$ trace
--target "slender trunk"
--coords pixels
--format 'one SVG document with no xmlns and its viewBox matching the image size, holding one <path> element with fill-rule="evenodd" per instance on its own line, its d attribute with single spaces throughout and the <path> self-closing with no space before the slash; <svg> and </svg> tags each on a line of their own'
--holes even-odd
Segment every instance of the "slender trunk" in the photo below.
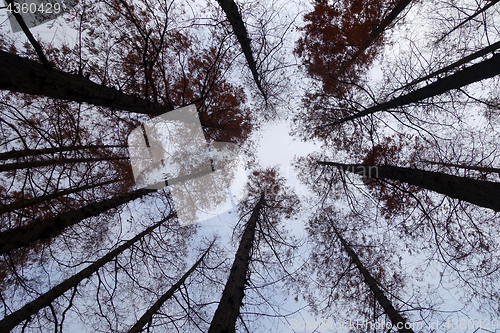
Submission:
<svg viewBox="0 0 500 333">
<path fill-rule="evenodd" d="M 0 153 L 0 160 L 5 160 L 17 158 L 22 157 L 43 155 L 46 154 L 52 154 L 70 151 L 76 151 L 83 150 L 115 148 L 125 148 L 128 146 L 120 145 L 90 145 L 86 146 L 74 145 L 76 146 L 57 147 L 38 149 L 14 150 L 2 153 Z"/>
<path fill-rule="evenodd" d="M 225 13 L 231 25 L 240 45 L 245 56 L 249 67 L 251 71 L 253 78 L 259 90 L 267 102 L 267 95 L 264 89 L 263 89 L 261 80 L 258 73 L 257 68 L 256 62 L 253 56 L 249 37 L 248 39 L 248 34 L 242 18 L 238 8 L 236 4 L 233 0 L 218 0 L 219 5 Z"/>
<path fill-rule="evenodd" d="M 0 254 L 6 253 L 12 250 L 26 246 L 36 241 L 52 238 L 62 233 L 66 227 L 76 224 L 85 219 L 98 215 L 111 209 L 149 194 L 156 190 L 140 189 L 138 190 L 95 203 L 89 204 L 85 206 L 59 215 L 54 217 L 45 219 L 31 223 L 27 225 L 7 230 L 0 233 Z"/>
<path fill-rule="evenodd" d="M 483 56 L 500 48 L 500 41 L 497 42 L 486 47 L 447 66 L 432 73 L 428 75 L 413 81 L 406 85 L 396 90 L 397 91 L 408 88 L 426 80 L 433 78 L 439 75 L 450 71 L 460 66 L 480 57 Z"/>
<path fill-rule="evenodd" d="M 173 295 L 180 287 L 185 281 L 194 271 L 208 253 L 212 245 L 204 252 L 204 253 L 201 257 L 173 286 L 154 303 L 138 321 L 127 333 L 137 333 L 141 332 L 144 326 L 149 322 L 150 322 L 154 314 L 159 310 L 163 303 L 172 297 Z"/>
<path fill-rule="evenodd" d="M 30 42 L 34 48 L 40 60 L 45 67 L 50 70 L 52 66 L 47 59 L 41 47 L 34 37 L 24 21 L 22 15 L 14 10 L 10 13 L 12 13 L 23 31 Z M 10 8 L 15 9 L 15 4 L 13 0 L 5 0 L 7 4 L 13 6 Z"/>
<path fill-rule="evenodd" d="M 100 182 L 102 183 L 90 184 L 86 185 L 53 192 L 53 193 L 35 197 L 30 199 L 23 199 L 19 201 L 14 202 L 10 204 L 4 205 L 0 202 L 0 214 L 4 214 L 20 209 L 33 206 L 40 203 L 47 202 L 54 199 L 67 195 L 72 194 L 91 189 L 107 185 L 118 181 L 116 180 L 109 180 L 111 181 Z"/>
<path fill-rule="evenodd" d="M 385 178 L 399 181 L 431 190 L 448 196 L 452 198 L 460 199 L 479 206 L 492 209 L 500 212 L 500 183 L 479 180 L 440 173 L 409 168 L 390 166 L 386 165 L 382 166 L 355 164 L 355 165 L 342 164 L 331 162 L 317 162 L 320 164 L 334 166 L 344 171 L 348 171 L 372 178 Z"/>
<path fill-rule="evenodd" d="M 240 313 L 240 309 L 244 295 L 244 291 L 250 259 L 250 255 L 255 235 L 255 231 L 264 199 L 263 193 L 260 199 L 253 210 L 252 214 L 246 226 L 243 234 L 231 269 L 230 274 L 225 286 L 221 299 L 213 317 L 208 333 L 234 333 L 235 329 L 236 321 Z"/>
<path fill-rule="evenodd" d="M 438 40 L 434 43 L 436 44 L 440 42 L 454 31 L 456 30 L 474 18 L 478 15 L 482 13 L 500 1 L 500 0 L 490 0 L 490 2 L 485 6 L 477 11 L 452 29 Z"/>
<path fill-rule="evenodd" d="M 166 106 L 148 101 L 139 97 L 125 94 L 116 89 L 97 84 L 81 76 L 70 74 L 54 69 L 51 70 L 36 62 L 4 51 L 0 51 L 0 62 L 3 64 L 0 67 L 0 89 L 23 93 L 33 95 L 40 95 L 63 100 L 67 100 L 86 103 L 121 110 L 152 115 L 158 115 L 172 110 Z"/>
<path fill-rule="evenodd" d="M 499 173 L 500 175 L 500 168 L 487 167 L 481 166 L 474 166 L 463 164 L 457 164 L 441 162 L 423 160 L 420 162 L 428 163 L 434 165 L 439 165 L 447 167 L 451 167 L 469 170 L 476 170 L 481 172 L 494 173 Z"/>
<path fill-rule="evenodd" d="M 353 61 L 367 49 L 371 46 L 371 45 L 385 30 L 388 26 L 394 22 L 397 17 L 413 0 L 401 0 L 393 9 L 382 21 L 378 27 L 374 30 L 372 32 L 369 37 L 366 41 L 354 55 L 350 61 Z"/>
<path fill-rule="evenodd" d="M 372 277 L 370 273 L 364 266 L 355 252 L 347 243 L 337 230 L 333 224 L 332 225 L 333 229 L 340 241 L 343 247 L 362 275 L 365 282 L 372 292 L 374 296 L 395 327 L 397 328 L 400 333 L 413 333 L 412 329 L 407 327 L 407 322 L 394 307 L 389 299 L 385 295 L 374 278 Z"/>
<path fill-rule="evenodd" d="M 333 126 L 381 111 L 385 111 L 424 100 L 428 98 L 442 94 L 450 90 L 457 89 L 475 82 L 494 77 L 500 73 L 500 54 L 496 54 L 491 58 L 461 70 L 449 76 L 440 79 L 428 85 L 410 93 L 395 98 L 389 101 L 375 105 L 353 115 L 341 119 L 331 123 L 326 124 L 320 127 Z"/>
<path fill-rule="evenodd" d="M 5 164 L 0 165 L 0 172 L 3 172 L 15 170 L 29 168 L 41 167 L 45 166 L 78 163 L 96 162 L 101 161 L 122 160 L 129 159 L 129 157 L 101 157 L 97 158 L 71 158 L 49 159 L 37 161 L 24 162 L 20 162 Z"/>
<path fill-rule="evenodd" d="M 11 331 L 16 326 L 22 322 L 29 319 L 33 315 L 45 307 L 50 305 L 55 299 L 59 297 L 72 288 L 75 288 L 83 280 L 89 277 L 99 269 L 118 255 L 123 252 L 148 234 L 171 218 L 174 214 L 171 215 L 148 228 L 136 236 L 99 259 L 78 273 L 67 279 L 37 298 L 16 311 L 7 316 L 0 321 L 0 333 L 6 333 Z"/>
</svg>

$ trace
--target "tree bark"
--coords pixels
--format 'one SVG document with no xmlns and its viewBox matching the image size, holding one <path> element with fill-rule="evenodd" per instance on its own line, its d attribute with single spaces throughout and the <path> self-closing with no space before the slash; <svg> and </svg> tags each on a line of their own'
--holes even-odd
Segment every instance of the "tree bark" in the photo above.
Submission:
<svg viewBox="0 0 500 333">
<path fill-rule="evenodd" d="M 351 247 L 347 243 L 337 230 L 335 226 L 332 224 L 333 229 L 340 241 L 343 247 L 362 275 L 366 284 L 370 289 L 373 293 L 378 302 L 390 319 L 393 325 L 397 328 L 400 333 L 413 333 L 413 330 L 411 328 L 407 328 L 407 322 L 401 315 L 394 307 L 389 299 L 385 295 L 374 278 L 373 278 L 369 272 L 364 266 L 357 255 Z"/>
<path fill-rule="evenodd" d="M 0 89 L 23 93 L 33 95 L 38 95 L 65 100 L 80 102 L 121 110 L 152 115 L 158 115 L 173 110 L 166 106 L 146 100 L 136 96 L 128 95 L 116 89 L 97 84 L 81 76 L 70 74 L 54 69 L 48 69 L 36 62 L 4 51 L 0 51 L 0 62 L 3 64 L 0 67 Z"/>
<path fill-rule="evenodd" d="M 173 286 L 154 303 L 138 321 L 127 333 L 137 333 L 141 332 L 143 328 L 152 318 L 155 313 L 159 310 L 163 303 L 172 297 L 173 295 L 180 287 L 185 281 L 194 271 L 208 253 L 212 245 L 204 252 L 204 253 L 201 257 Z"/>
<path fill-rule="evenodd" d="M 0 321 L 0 333 L 6 333 L 11 331 L 16 326 L 25 320 L 29 319 L 31 315 L 35 314 L 45 307 L 50 305 L 55 299 L 59 297 L 72 288 L 75 288 L 83 280 L 89 277 L 99 269 L 118 255 L 128 249 L 136 242 L 150 233 L 169 219 L 175 215 L 173 213 L 166 218 L 158 222 L 145 230 L 136 236 L 107 254 L 76 274 L 57 285 L 36 299 L 27 304 L 20 309 L 10 314 Z"/>
<path fill-rule="evenodd" d="M 74 145 L 76 146 L 58 147 L 47 148 L 37 149 L 15 150 L 7 151 L 9 152 L 0 153 L 0 160 L 7 160 L 22 157 L 43 155 L 46 154 L 52 154 L 70 151 L 89 150 L 96 149 L 119 148 L 125 148 L 128 146 L 118 145 L 90 145 L 86 146 Z"/>
<path fill-rule="evenodd" d="M 98 158 L 69 158 L 51 159 L 36 161 L 24 162 L 20 162 L 5 164 L 0 164 L 0 172 L 3 172 L 15 170 L 29 168 L 41 167 L 45 166 L 78 163 L 82 163 L 103 161 L 120 160 L 125 160 L 130 158 L 128 157 L 100 157 Z"/>
<path fill-rule="evenodd" d="M 396 180 L 431 190 L 448 196 L 452 198 L 460 199 L 479 206 L 492 209 L 495 211 L 500 211 L 500 183 L 478 180 L 441 173 L 409 168 L 390 166 L 381 166 L 357 164 L 343 164 L 331 162 L 317 162 L 320 164 L 334 166 L 341 170 L 360 174 L 364 176 L 376 179 L 381 178 Z"/>
<path fill-rule="evenodd" d="M 10 204 L 4 205 L 0 202 L 0 214 L 4 214 L 20 209 L 24 208 L 29 207 L 61 197 L 70 194 L 76 193 L 90 189 L 99 187 L 107 185 L 118 181 L 116 180 L 112 180 L 94 184 L 90 184 L 78 187 L 75 187 L 59 191 L 56 191 L 50 194 L 43 195 L 28 199 L 23 199 L 19 201 L 14 202 Z"/>
<path fill-rule="evenodd" d="M 257 68 L 256 62 L 253 56 L 250 42 L 247 31 L 240 13 L 238 8 L 236 4 L 233 0 L 218 0 L 219 5 L 225 13 L 231 25 L 241 47 L 246 59 L 254 80 L 259 90 L 267 102 L 267 95 L 264 89 L 263 89 L 261 80 L 258 73 Z"/>
<path fill-rule="evenodd" d="M 0 254 L 6 253 L 10 251 L 30 244 L 37 241 L 51 238 L 61 234 L 65 228 L 78 223 L 83 220 L 100 214 L 110 209 L 115 208 L 125 203 L 132 201 L 155 191 L 148 189 L 140 189 L 135 191 L 117 196 L 100 202 L 89 204 L 83 207 L 67 212 L 61 214 L 57 216 L 34 222 L 27 225 L 4 231 L 0 233 Z"/>
<path fill-rule="evenodd" d="M 493 77 L 500 74 L 500 54 L 495 54 L 493 57 L 482 62 L 461 70 L 449 76 L 440 79 L 428 85 L 410 93 L 395 98 L 389 101 L 375 105 L 355 114 L 322 126 L 323 127 L 333 126 L 381 111 L 385 111 L 424 100 L 428 98 L 442 94 L 450 90 L 457 89 L 478 81 Z"/>
<path fill-rule="evenodd" d="M 221 299 L 213 317 L 208 333 L 234 333 L 237 319 L 240 313 L 240 309 L 244 295 L 244 291 L 250 259 L 250 255 L 255 235 L 255 231 L 257 223 L 264 200 L 264 194 L 262 194 L 259 201 L 254 208 L 251 216 L 247 223 L 243 234 L 231 269 L 230 274 L 225 286 Z"/>
</svg>

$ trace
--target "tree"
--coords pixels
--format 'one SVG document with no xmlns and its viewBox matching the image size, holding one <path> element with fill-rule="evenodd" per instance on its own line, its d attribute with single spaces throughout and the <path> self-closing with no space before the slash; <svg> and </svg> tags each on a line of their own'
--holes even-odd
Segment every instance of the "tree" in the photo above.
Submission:
<svg viewBox="0 0 500 333">
<path fill-rule="evenodd" d="M 275 256 L 278 256 L 278 252 L 272 243 L 279 242 L 274 225 L 278 223 L 283 217 L 289 217 L 298 211 L 298 199 L 284 184 L 284 179 L 279 177 L 275 169 L 269 169 L 259 172 L 255 170 L 250 181 L 249 197 L 241 207 L 242 217 L 251 213 L 243 233 L 221 298 L 210 325 L 208 332 L 236 332 L 236 322 L 239 317 L 245 294 L 245 285 L 249 285 L 250 265 L 252 258 L 252 253 L 257 253 L 257 248 L 262 241 L 266 243 L 272 250 Z"/>
<path fill-rule="evenodd" d="M 413 331 L 408 323 L 394 307 L 379 286 L 378 282 L 376 281 L 362 263 L 358 256 L 341 235 L 332 222 L 332 227 L 342 246 L 356 266 L 359 271 L 362 275 L 366 284 L 367 284 L 375 297 L 390 319 L 393 325 L 397 328 L 400 333 L 412 333 Z"/>
<path fill-rule="evenodd" d="M 150 322 L 153 316 L 167 300 L 169 300 L 173 295 L 181 286 L 186 280 L 196 269 L 203 261 L 205 257 L 209 252 L 213 244 L 213 242 L 204 253 L 182 277 L 165 293 L 155 302 L 137 322 L 127 333 L 137 333 L 141 332 L 144 326 L 149 322 Z"/>
<path fill-rule="evenodd" d="M 18 200 L 8 204 L 2 205 L 0 209 L 0 214 L 3 214 L 15 211 L 21 209 L 34 206 L 45 202 L 49 202 L 54 199 L 68 195 L 80 192 L 107 185 L 117 182 L 119 180 L 111 180 L 93 184 L 89 184 L 81 186 L 58 191 L 48 194 L 28 199 L 24 199 Z"/>
<path fill-rule="evenodd" d="M 210 325 L 209 333 L 218 332 L 235 332 L 236 322 L 240 313 L 240 309 L 243 303 L 245 283 L 247 285 L 247 275 L 250 261 L 250 257 L 255 235 L 255 231 L 261 210 L 264 203 L 264 194 L 261 194 L 259 201 L 257 202 L 247 223 L 243 234 L 227 281 L 218 306 Z"/>
<path fill-rule="evenodd" d="M 81 76 L 70 74 L 54 69 L 50 70 L 35 62 L 4 51 L 0 51 L 0 60 L 7 65 L 1 71 L 0 89 L 34 95 L 41 95 L 58 99 L 79 102 L 83 102 L 106 107 L 140 113 L 155 115 L 161 114 L 171 110 L 166 106 L 148 101 L 135 96 L 128 95 L 118 90 L 97 84 Z"/>
<path fill-rule="evenodd" d="M 174 215 L 172 214 L 148 228 L 133 238 L 129 240 L 90 265 L 78 273 L 67 279 L 51 289 L 39 297 L 18 310 L 10 314 L 0 321 L 1 332 L 9 332 L 16 326 L 25 320 L 29 319 L 31 315 L 35 314 L 43 308 L 50 305 L 56 298 L 62 295 L 69 290 L 76 287 L 80 282 L 93 274 L 100 268 L 144 237 L 173 217 Z"/>
<path fill-rule="evenodd" d="M 333 166 L 341 170 L 361 174 L 366 177 L 377 179 L 383 178 L 401 181 L 413 185 L 428 189 L 457 199 L 464 200 L 482 207 L 493 209 L 495 211 L 500 211 L 500 205 L 495 199 L 500 193 L 500 183 L 478 180 L 450 175 L 442 173 L 422 170 L 385 165 L 383 166 L 359 164 L 343 164 L 331 162 L 319 161 L 318 164 Z"/>
<path fill-rule="evenodd" d="M 88 146 L 76 146 L 60 147 L 56 147 L 37 149 L 15 150 L 7 151 L 9 152 L 0 153 L 0 160 L 7 160 L 22 157 L 34 156 L 41 155 L 52 154 L 70 151 L 75 151 L 87 149 L 91 150 L 95 149 L 118 148 L 126 148 L 122 145 L 90 145 Z"/>
<path fill-rule="evenodd" d="M 473 14 L 469 16 L 464 20 L 457 25 L 452 29 L 441 37 L 436 43 L 438 43 L 445 39 L 448 36 L 453 32 L 458 29 L 464 25 L 468 22 L 474 19 L 474 18 L 482 13 L 500 1 L 496 0 L 490 0 L 488 4 L 487 4 L 483 7 L 479 9 Z"/>
<path fill-rule="evenodd" d="M 225 13 L 239 42 L 246 59 L 248 65 L 251 71 L 254 81 L 265 100 L 267 100 L 267 94 L 262 85 L 261 78 L 258 72 L 257 68 L 257 64 L 253 56 L 252 50 L 245 25 L 241 15 L 236 4 L 233 0 L 218 0 L 218 3 Z"/>
<path fill-rule="evenodd" d="M 66 228 L 92 216 L 96 216 L 110 209 L 115 208 L 123 204 L 142 197 L 155 191 L 148 189 L 141 189 L 128 193 L 124 194 L 99 202 L 90 204 L 86 206 L 39 221 L 23 226 L 7 230 L 0 233 L 0 239 L 2 244 L 0 248 L 0 253 L 6 253 L 13 250 L 30 244 L 36 241 L 52 238 L 62 233 Z"/>
<path fill-rule="evenodd" d="M 457 89 L 478 81 L 493 77 L 500 74 L 500 56 L 494 55 L 493 57 L 480 63 L 470 66 L 444 78 L 439 79 L 432 83 L 407 94 L 395 98 L 389 101 L 381 103 L 365 109 L 347 117 L 342 118 L 334 122 L 326 124 L 320 127 L 327 127 L 336 125 L 378 112 L 393 109 L 412 103 L 423 101 L 423 100 L 446 92 L 453 89 Z"/>
</svg>

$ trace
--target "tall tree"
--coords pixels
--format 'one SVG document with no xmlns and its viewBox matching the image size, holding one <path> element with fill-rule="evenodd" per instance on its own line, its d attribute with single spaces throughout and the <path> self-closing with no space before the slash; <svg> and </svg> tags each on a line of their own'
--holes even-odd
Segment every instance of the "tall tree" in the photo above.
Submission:
<svg viewBox="0 0 500 333">
<path fill-rule="evenodd" d="M 490 78 L 500 74 L 500 55 L 494 55 L 493 57 L 480 63 L 470 66 L 444 78 L 439 79 L 432 83 L 407 94 L 394 98 L 386 102 L 374 105 L 362 111 L 356 112 L 355 114 L 321 126 L 322 127 L 328 127 L 336 125 L 382 111 L 388 111 L 409 104 L 419 102 L 431 97 L 442 94 L 451 90 L 460 88 L 470 84 L 476 82 Z"/>
<path fill-rule="evenodd" d="M 500 211 L 500 203 L 496 199 L 500 194 L 500 183 L 479 180 L 423 170 L 385 165 L 379 166 L 375 165 L 355 164 L 344 164 L 332 162 L 320 161 L 318 163 L 322 165 L 326 165 L 335 167 L 343 171 L 347 171 L 360 174 L 366 177 L 376 179 L 390 179 L 399 181 L 431 190 L 445 195 L 454 198 L 466 201 L 482 207 L 493 209 L 495 211 Z"/>
<path fill-rule="evenodd" d="M 179 280 L 166 292 L 151 306 L 137 322 L 127 333 L 137 333 L 141 332 L 146 324 L 152 320 L 152 318 L 165 302 L 171 298 L 174 294 L 184 283 L 187 279 L 196 269 L 203 261 L 205 257 L 209 252 L 213 244 L 213 242 L 203 254 Z"/>
<path fill-rule="evenodd" d="M 233 31 L 237 38 L 252 74 L 254 81 L 266 102 L 268 97 L 262 83 L 262 78 L 258 71 L 258 67 L 251 48 L 250 39 L 240 12 L 234 0 L 217 0 L 220 6 L 224 12 L 232 27 Z"/>
<path fill-rule="evenodd" d="M 6 253 L 10 251 L 30 244 L 36 241 L 52 238 L 62 233 L 69 226 L 74 225 L 87 218 L 98 215 L 111 209 L 116 208 L 123 204 L 140 198 L 155 191 L 150 189 L 140 189 L 129 193 L 124 194 L 108 199 L 96 203 L 92 203 L 80 208 L 68 212 L 23 226 L 7 230 L 0 233 L 0 253 Z"/>
<path fill-rule="evenodd" d="M 393 325 L 397 328 L 400 333 L 413 333 L 411 326 L 394 307 L 390 301 L 385 295 L 378 283 L 362 263 L 358 256 L 341 235 L 333 223 L 332 224 L 332 228 L 340 241 L 342 246 L 356 266 L 359 271 L 362 275 L 366 284 L 367 284 L 380 305 L 390 319 Z"/>
<path fill-rule="evenodd" d="M 5 164 L 0 164 L 0 172 L 3 172 L 27 168 L 31 168 L 47 166 L 54 165 L 71 164 L 76 163 L 85 163 L 102 161 L 125 160 L 129 159 L 129 157 L 100 157 L 98 158 L 72 158 L 50 159 L 42 160 L 27 162 L 20 162 Z"/>
<path fill-rule="evenodd" d="M 0 50 L 0 59 L 5 65 L 0 71 L 0 89 L 34 95 L 40 95 L 59 99 L 85 103 L 117 109 L 152 115 L 156 115 L 164 113 L 171 110 L 166 106 L 148 101 L 135 96 L 128 95 L 116 89 L 97 84 L 81 76 L 70 74 L 54 69 L 49 70 L 42 65 L 28 59 Z"/>
<path fill-rule="evenodd" d="M 369 67 L 383 43 L 376 28 L 385 29 L 384 15 L 385 9 L 394 1 L 380 0 L 367 3 L 359 0 L 351 1 L 330 2 L 325 0 L 315 2 L 313 11 L 303 16 L 307 24 L 302 29 L 305 35 L 298 40 L 295 53 L 302 57 L 308 74 L 322 82 L 322 93 L 331 94 L 337 97 L 341 97 L 348 93 L 350 83 L 358 82 L 363 70 Z"/>
<path fill-rule="evenodd" d="M 13 202 L 8 204 L 4 204 L 0 205 L 0 214 L 4 214 L 28 207 L 29 207 L 56 199 L 67 195 L 89 190 L 111 184 L 116 182 L 119 180 L 111 180 L 107 181 L 79 186 L 72 187 L 67 189 L 53 192 L 52 193 L 39 196 L 28 199 L 26 198 L 17 200 Z"/>
<path fill-rule="evenodd" d="M 9 152 L 0 153 L 0 160 L 7 160 L 22 157 L 34 156 L 59 153 L 63 152 L 84 150 L 87 149 L 91 150 L 95 149 L 118 148 L 126 148 L 126 146 L 120 145 L 96 145 L 82 146 L 74 145 L 76 146 L 58 147 L 47 148 L 37 149 L 15 150 L 7 151 Z"/>
<path fill-rule="evenodd" d="M 262 193 L 259 200 L 255 206 L 247 223 L 234 259 L 232 267 L 221 298 L 208 331 L 209 333 L 222 332 L 226 333 L 235 332 L 236 322 L 240 313 L 240 309 L 243 303 L 245 284 L 247 284 L 247 276 L 255 234 L 257 224 L 265 198 L 264 193 Z"/>
<path fill-rule="evenodd" d="M 250 178 L 249 187 L 249 196 L 246 201 L 242 203 L 240 209 L 242 217 L 251 214 L 246 224 L 226 283 L 221 298 L 210 325 L 208 332 L 236 332 L 236 322 L 239 317 L 245 294 L 245 286 L 249 285 L 250 267 L 252 256 L 259 252 L 258 247 L 265 244 L 269 246 L 277 260 L 282 264 L 277 248 L 273 246 L 273 243 L 283 242 L 274 226 L 284 218 L 289 218 L 299 210 L 299 202 L 297 196 L 286 186 L 283 178 L 279 177 L 276 169 L 272 168 L 260 172 L 254 171 Z"/>
<path fill-rule="evenodd" d="M 107 254 L 76 274 L 62 282 L 37 298 L 24 306 L 20 309 L 10 314 L 0 321 L 0 332 L 5 333 L 9 332 L 16 326 L 22 322 L 29 319 L 33 314 L 35 314 L 43 308 L 50 305 L 54 300 L 62 295 L 67 291 L 73 288 L 76 288 L 81 281 L 89 277 L 107 263 L 147 235 L 173 217 L 174 213 L 168 216 L 145 230 Z"/>
</svg>

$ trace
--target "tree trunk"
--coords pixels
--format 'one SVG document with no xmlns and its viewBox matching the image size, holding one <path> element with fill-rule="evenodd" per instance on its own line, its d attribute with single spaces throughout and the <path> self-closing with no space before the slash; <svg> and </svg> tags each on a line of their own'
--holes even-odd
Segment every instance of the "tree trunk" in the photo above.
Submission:
<svg viewBox="0 0 500 333">
<path fill-rule="evenodd" d="M 264 200 L 264 194 L 262 194 L 254 209 L 243 234 L 231 269 L 230 274 L 225 286 L 221 299 L 213 317 L 208 333 L 234 333 L 235 329 L 236 321 L 240 313 L 240 309 L 244 295 L 244 291 L 248 269 L 250 261 L 250 255 L 255 235 L 255 231 L 257 223 Z"/>
<path fill-rule="evenodd" d="M 14 202 L 10 204 L 4 205 L 0 202 L 0 214 L 4 214 L 20 209 L 24 208 L 29 207 L 61 197 L 65 195 L 76 193 L 90 189 L 107 185 L 118 181 L 116 180 L 112 180 L 94 184 L 90 184 L 78 187 L 69 188 L 61 191 L 57 191 L 50 194 L 43 195 L 28 199 L 23 199 Z"/>
<path fill-rule="evenodd" d="M 185 281 L 194 271 L 208 253 L 212 246 L 212 244 L 204 253 L 201 257 L 173 286 L 154 303 L 138 321 L 127 333 L 137 333 L 141 332 L 143 328 L 152 318 L 155 313 L 159 310 L 163 303 L 172 297 L 173 295 L 180 287 Z"/>
<path fill-rule="evenodd" d="M 428 85 L 410 93 L 395 98 L 389 101 L 375 105 L 355 114 L 322 126 L 322 127 L 333 126 L 381 111 L 385 111 L 424 100 L 428 98 L 442 94 L 450 90 L 457 89 L 475 82 L 494 77 L 500 73 L 500 54 L 495 54 L 493 57 L 482 62 L 461 70 L 449 76 L 440 79 Z"/>
<path fill-rule="evenodd" d="M 118 148 L 125 148 L 128 146 L 118 145 L 94 145 L 82 146 L 74 145 L 76 146 L 61 147 L 57 147 L 38 149 L 14 150 L 2 153 L 0 153 L 0 160 L 5 160 L 17 158 L 21 157 L 34 156 L 59 153 L 69 151 L 73 151 L 97 149 Z"/>
<path fill-rule="evenodd" d="M 35 314 L 45 307 L 50 305 L 54 300 L 72 288 L 75 288 L 83 280 L 89 277 L 99 269 L 118 255 L 133 245 L 133 244 L 147 235 L 166 221 L 175 215 L 171 213 L 168 217 L 148 228 L 136 236 L 107 254 L 76 274 L 57 285 L 36 299 L 27 304 L 20 309 L 10 314 L 0 321 L 0 333 L 5 333 L 9 332 L 17 325 L 24 321 L 29 319 L 31 315 Z"/>
<path fill-rule="evenodd" d="M 23 93 L 33 95 L 38 95 L 65 100 L 80 102 L 121 110 L 153 115 L 158 115 L 172 110 L 163 105 L 146 100 L 136 96 L 128 95 L 116 89 L 97 84 L 81 76 L 70 74 L 54 69 L 51 70 L 36 62 L 4 51 L 0 51 L 0 62 L 3 64 L 0 67 L 0 89 Z"/>
<path fill-rule="evenodd" d="M 259 90 L 267 102 L 267 95 L 265 91 L 262 86 L 262 83 L 258 74 L 256 62 L 253 56 L 249 37 L 248 39 L 248 34 L 242 18 L 238 8 L 236 4 L 233 0 L 218 0 L 219 5 L 225 13 L 231 25 L 240 45 L 245 56 L 249 67 L 251 71 L 253 78 Z"/>
<path fill-rule="evenodd" d="M 14 10 L 10 13 L 13 15 L 23 31 L 30 42 L 34 48 L 40 60 L 44 66 L 48 69 L 52 69 L 52 66 L 47 59 L 41 47 L 34 37 L 24 21 L 22 15 Z M 13 6 L 10 8 L 15 9 L 15 2 L 12 0 L 5 0 L 8 5 Z"/>
<path fill-rule="evenodd" d="M 97 158 L 71 158 L 49 159 L 37 161 L 24 162 L 20 162 L 5 164 L 0 164 L 0 172 L 3 172 L 15 170 L 29 168 L 41 167 L 45 166 L 78 163 L 82 163 L 103 161 L 120 160 L 125 160 L 130 158 L 128 157 L 101 157 Z"/>
<path fill-rule="evenodd" d="M 360 174 L 367 177 L 374 178 L 383 178 L 396 180 L 431 190 L 448 196 L 452 198 L 460 199 L 479 206 L 492 209 L 495 211 L 500 211 L 500 183 L 478 180 L 441 173 L 409 168 L 390 166 L 380 166 L 356 164 L 352 165 L 329 162 L 317 162 L 320 164 L 334 166 L 341 170 Z"/>
<path fill-rule="evenodd" d="M 57 216 L 34 222 L 27 225 L 4 231 L 0 233 L 0 254 L 6 253 L 10 251 L 30 244 L 36 241 L 52 238 L 62 233 L 66 227 L 76 224 L 83 220 L 100 214 L 110 209 L 115 208 L 121 205 L 151 193 L 156 190 L 144 189 L 140 189 L 135 191 L 117 196 L 100 202 L 89 204 L 83 207 L 67 212 L 61 214 Z"/>
<path fill-rule="evenodd" d="M 500 41 L 497 42 L 486 47 L 478 51 L 455 62 L 449 65 L 430 74 L 418 79 L 413 81 L 402 87 L 397 89 L 396 91 L 402 90 L 415 85 L 426 80 L 430 79 L 439 75 L 450 71 L 475 59 L 486 55 L 491 52 L 493 52 L 499 48 L 500 48 Z"/>
<path fill-rule="evenodd" d="M 357 255 L 351 247 L 350 247 L 337 230 L 335 226 L 332 224 L 333 229 L 340 241 L 343 247 L 362 275 L 365 282 L 372 292 L 374 296 L 378 302 L 390 319 L 393 325 L 397 328 L 400 333 L 413 333 L 413 330 L 410 328 L 406 328 L 407 322 L 401 315 L 393 306 L 391 302 L 385 295 L 374 278 L 373 278 L 369 272 L 364 266 Z"/>
</svg>

